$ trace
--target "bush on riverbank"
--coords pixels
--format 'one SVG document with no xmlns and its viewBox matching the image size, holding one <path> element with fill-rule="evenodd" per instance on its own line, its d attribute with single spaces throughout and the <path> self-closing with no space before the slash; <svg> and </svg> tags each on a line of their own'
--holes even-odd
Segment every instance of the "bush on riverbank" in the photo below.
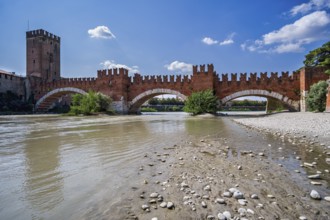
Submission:
<svg viewBox="0 0 330 220">
<path fill-rule="evenodd" d="M 78 94 L 74 94 L 72 97 L 72 101 L 69 113 L 69 115 L 82 115 L 80 114 L 86 115 L 90 115 L 95 113 L 104 112 L 111 112 L 110 106 L 112 102 L 111 98 L 105 95 L 91 91 L 89 91 L 86 95 Z"/>
<path fill-rule="evenodd" d="M 212 114 L 216 113 L 217 109 L 217 97 L 214 95 L 212 90 L 207 90 L 203 91 L 197 92 L 191 94 L 185 102 L 184 111 L 193 114 L 191 115 L 196 115 L 206 113 L 212 113 Z"/>
<path fill-rule="evenodd" d="M 16 94 L 10 91 L 5 92 L 7 93 L 0 93 L 0 112 L 1 114 L 5 114 L 24 113 L 22 112 L 27 113 L 32 112 L 33 106 L 33 105 L 31 100 L 27 101 L 24 101 L 24 99 Z"/>
<path fill-rule="evenodd" d="M 325 110 L 326 104 L 326 100 L 327 88 L 328 86 L 326 82 L 324 81 L 320 81 L 320 82 L 313 84 L 310 88 L 310 90 L 306 99 L 306 101 L 309 111 L 315 111 L 322 112 Z"/>
</svg>

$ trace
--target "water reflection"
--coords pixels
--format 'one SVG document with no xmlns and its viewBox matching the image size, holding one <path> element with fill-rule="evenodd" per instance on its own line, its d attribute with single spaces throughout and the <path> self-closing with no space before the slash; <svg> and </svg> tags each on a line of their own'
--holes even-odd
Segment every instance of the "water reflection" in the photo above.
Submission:
<svg viewBox="0 0 330 220">
<path fill-rule="evenodd" d="M 25 189 L 26 197 L 34 209 L 42 213 L 51 210 L 63 201 L 63 194 L 62 190 L 63 186 L 63 178 L 60 171 L 60 140 L 55 132 L 51 137 L 43 139 L 42 141 L 33 138 L 26 141 L 24 148 L 24 152 L 26 160 L 26 180 L 24 185 Z M 31 137 L 47 135 L 48 137 L 48 132 L 43 132 L 36 134 L 36 132 L 31 132 Z"/>
</svg>

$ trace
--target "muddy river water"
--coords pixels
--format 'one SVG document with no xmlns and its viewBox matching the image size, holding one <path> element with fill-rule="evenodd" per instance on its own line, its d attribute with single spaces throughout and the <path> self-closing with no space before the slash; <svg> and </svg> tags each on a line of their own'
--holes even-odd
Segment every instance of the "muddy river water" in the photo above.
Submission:
<svg viewBox="0 0 330 220">
<path fill-rule="evenodd" d="M 156 151 L 161 148 L 173 145 L 190 137 L 201 138 L 210 135 L 217 135 L 228 139 L 228 144 L 237 150 L 246 150 L 252 147 L 262 149 L 266 146 L 272 146 L 266 149 L 274 160 L 285 157 L 281 162 L 288 170 L 301 169 L 299 161 L 294 159 L 300 152 L 297 145 L 279 141 L 271 136 L 266 136 L 236 124 L 227 117 L 201 118 L 195 118 L 182 113 L 174 113 L 170 114 L 158 114 L 134 116 L 63 117 L 59 116 L 0 116 L 0 219 L 76 219 L 87 213 L 92 213 L 92 216 L 97 217 L 99 211 L 107 208 L 94 208 L 108 205 L 119 201 L 129 185 L 134 185 L 138 175 L 137 169 L 141 164 L 141 159 L 145 153 Z"/>
</svg>

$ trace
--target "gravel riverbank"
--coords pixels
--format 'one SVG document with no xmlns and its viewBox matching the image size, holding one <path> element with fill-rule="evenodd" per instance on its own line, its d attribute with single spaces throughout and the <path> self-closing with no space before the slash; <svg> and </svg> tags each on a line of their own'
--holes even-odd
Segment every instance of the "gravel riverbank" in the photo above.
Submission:
<svg viewBox="0 0 330 220">
<path fill-rule="evenodd" d="M 309 137 L 328 144 L 330 127 L 330 114 L 286 113 L 262 117 L 233 119 L 244 126 L 244 137 L 248 138 L 263 137 L 257 145 L 251 146 L 247 143 L 238 145 L 234 138 L 223 138 L 221 133 L 197 138 L 193 136 L 173 146 L 166 146 L 154 152 L 147 152 L 141 159 L 141 167 L 136 167 L 139 177 L 135 186 L 127 188 L 126 192 L 107 206 L 108 210 L 99 210 L 100 216 L 86 215 L 80 219 L 100 218 L 121 219 L 145 219 L 149 220 L 178 219 L 220 219 L 224 220 L 269 219 L 330 219 L 329 165 L 325 162 L 330 153 L 329 147 L 310 143 Z M 263 131 L 267 131 L 275 135 L 275 147 L 267 142 L 266 135 L 245 126 L 253 127 Z M 297 151 L 289 155 L 284 147 L 294 146 Z M 288 133 L 299 138 L 286 137 Z M 223 120 L 232 120 L 221 118 L 219 124 Z"/>
<path fill-rule="evenodd" d="M 232 119 L 237 123 L 263 131 L 282 135 L 301 136 L 308 138 L 311 142 L 318 143 L 325 146 L 330 146 L 330 113 L 321 113 L 299 112 L 297 113 L 280 113 L 262 117 L 252 117 L 246 118 Z"/>
</svg>

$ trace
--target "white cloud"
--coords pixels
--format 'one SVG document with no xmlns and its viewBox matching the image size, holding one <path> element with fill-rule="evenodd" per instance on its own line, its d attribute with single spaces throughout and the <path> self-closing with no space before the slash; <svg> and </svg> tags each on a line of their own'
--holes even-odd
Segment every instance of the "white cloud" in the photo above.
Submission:
<svg viewBox="0 0 330 220">
<path fill-rule="evenodd" d="M 286 25 L 279 29 L 263 35 L 261 40 L 257 40 L 253 42 L 247 42 L 241 45 L 242 50 L 247 50 L 253 52 L 255 51 L 260 52 L 271 52 L 280 53 L 295 52 L 299 52 L 303 51 L 303 45 L 311 43 L 319 40 L 326 39 L 329 35 L 330 15 L 323 11 L 317 11 L 302 17 L 291 24 Z"/>
<path fill-rule="evenodd" d="M 108 27 L 104 26 L 98 26 L 93 29 L 90 29 L 89 28 L 88 33 L 91 38 L 96 38 L 109 39 L 116 38 L 114 34 L 112 33 Z"/>
<path fill-rule="evenodd" d="M 202 40 L 202 42 L 208 45 L 211 45 L 219 43 L 218 42 L 218 41 L 213 39 L 209 37 L 204 37 Z"/>
<path fill-rule="evenodd" d="M 307 3 L 304 3 L 293 7 L 290 11 L 290 13 L 293 17 L 294 16 L 298 14 L 305 14 L 312 11 L 325 9 L 330 8 L 330 0 L 311 0 Z"/>
<path fill-rule="evenodd" d="M 164 66 L 166 68 L 170 71 L 174 71 L 185 72 L 187 73 L 188 72 L 190 73 L 192 70 L 192 66 L 194 65 L 186 63 L 177 61 L 173 61 L 173 62 Z"/>
<path fill-rule="evenodd" d="M 237 34 L 235 33 L 230 33 L 232 34 L 228 35 L 228 37 L 223 41 L 218 44 L 222 46 L 224 45 L 227 45 L 235 43 L 234 42 L 233 37 Z"/>
<path fill-rule="evenodd" d="M 112 69 L 123 68 L 128 70 L 130 74 L 131 73 L 137 73 L 139 72 L 139 68 L 138 66 L 134 66 L 130 67 L 126 65 L 122 64 L 118 64 L 113 60 L 105 60 L 105 61 L 100 63 L 101 66 L 105 69 Z"/>
</svg>

